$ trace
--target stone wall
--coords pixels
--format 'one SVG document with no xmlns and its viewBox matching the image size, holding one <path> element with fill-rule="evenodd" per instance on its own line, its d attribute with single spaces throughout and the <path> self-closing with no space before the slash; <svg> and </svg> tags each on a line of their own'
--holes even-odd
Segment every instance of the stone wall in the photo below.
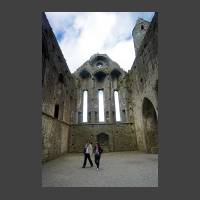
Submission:
<svg viewBox="0 0 200 200">
<path fill-rule="evenodd" d="M 152 104 L 155 110 L 157 118 L 158 120 L 158 14 L 156 13 L 152 20 L 152 21 L 147 30 L 146 34 L 143 39 L 139 48 L 138 53 L 133 64 L 132 68 L 129 72 L 127 78 L 127 87 L 131 89 L 130 101 L 132 105 L 131 106 L 133 110 L 133 117 L 131 121 L 134 121 L 136 134 L 137 138 L 138 149 L 142 151 L 147 151 L 146 143 L 147 139 L 145 133 L 144 121 L 143 110 L 143 106 L 144 98 L 147 98 Z"/>
<path fill-rule="evenodd" d="M 43 151 L 43 156 L 42 154 L 43 161 L 45 161 L 53 159 L 61 155 L 66 152 L 68 152 L 68 144 L 69 130 L 69 126 L 68 124 L 53 118 L 53 117 L 46 114 L 43 114 L 42 117 L 42 135 L 43 141 L 42 139 Z"/>
<path fill-rule="evenodd" d="M 46 161 L 56 157 L 68 151 L 68 144 L 69 124 L 74 121 L 74 112 L 76 104 L 76 93 L 75 82 L 73 77 L 69 70 L 65 60 L 51 28 L 44 13 L 42 13 L 42 136 L 43 154 L 42 161 Z"/>
<path fill-rule="evenodd" d="M 83 91 L 86 90 L 88 91 L 88 116 L 91 115 L 92 118 L 88 117 L 88 122 L 91 123 L 96 123 L 99 121 L 98 117 L 99 113 L 98 100 L 98 91 L 102 89 L 104 93 L 104 113 L 106 120 L 106 122 L 111 123 L 115 121 L 115 113 L 114 96 L 114 92 L 116 89 L 119 93 L 120 109 L 120 113 L 123 119 L 122 120 L 126 122 L 129 115 L 127 114 L 128 110 L 126 101 L 127 91 L 125 83 L 126 82 L 124 78 L 126 73 L 118 64 L 110 59 L 107 55 L 103 54 L 95 54 L 77 70 L 74 74 L 76 78 L 77 92 L 77 98 L 76 119 L 76 123 L 79 123 L 83 121 L 82 117 L 83 115 Z M 102 63 L 102 66 L 100 67 L 97 66 L 98 63 Z M 81 116 L 79 119 L 79 115 Z"/>
<path fill-rule="evenodd" d="M 93 144 L 94 145 L 97 141 L 101 144 L 104 150 L 104 152 L 113 151 L 125 151 L 136 150 L 137 146 L 136 137 L 133 124 L 127 123 L 117 123 L 115 124 L 112 123 L 108 124 L 86 124 L 72 125 L 70 131 L 70 151 L 73 152 L 82 152 L 85 144 L 89 139 Z M 105 133 L 108 137 L 108 141 L 103 141 L 103 143 L 100 142 L 102 141 L 98 141 L 98 134 Z"/>
<path fill-rule="evenodd" d="M 79 68 L 77 70 L 74 74 L 76 78 L 77 96 L 76 120 L 76 124 L 72 125 L 70 133 L 70 151 L 75 152 L 80 152 L 87 141 L 89 139 L 95 143 L 97 140 L 97 135 L 101 133 L 107 134 L 109 138 L 109 144 L 105 147 L 106 151 L 115 151 L 132 150 L 136 150 L 136 138 L 133 123 L 132 126 L 129 122 L 129 115 L 128 102 L 127 100 L 129 95 L 126 84 L 126 72 L 115 62 L 110 59 L 107 55 L 103 54 L 95 54 Z M 104 110 L 105 122 L 99 122 L 99 112 L 98 91 L 103 89 L 104 95 Z M 83 93 L 85 90 L 88 91 L 88 121 L 83 123 Z M 116 113 L 115 106 L 114 91 L 118 91 L 119 96 L 120 112 L 121 119 L 120 122 L 116 122 Z M 101 66 L 97 65 L 101 64 Z"/>
</svg>

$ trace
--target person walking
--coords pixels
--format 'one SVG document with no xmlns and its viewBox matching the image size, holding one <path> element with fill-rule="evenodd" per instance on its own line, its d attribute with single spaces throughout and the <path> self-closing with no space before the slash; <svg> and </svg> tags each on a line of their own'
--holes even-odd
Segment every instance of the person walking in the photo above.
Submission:
<svg viewBox="0 0 200 200">
<path fill-rule="evenodd" d="M 94 152 L 95 162 L 97 168 L 96 168 L 98 172 L 99 168 L 101 155 L 103 151 L 103 150 L 100 145 L 101 144 L 97 143 L 96 144 L 93 151 Z"/>
<path fill-rule="evenodd" d="M 86 168 L 85 167 L 87 163 L 87 158 L 89 160 L 91 168 L 92 166 L 93 168 L 93 163 L 91 159 L 91 156 L 93 152 L 93 150 L 92 146 L 90 142 L 87 142 L 84 148 L 84 152 L 83 150 L 84 156 L 84 162 L 82 168 Z"/>
</svg>

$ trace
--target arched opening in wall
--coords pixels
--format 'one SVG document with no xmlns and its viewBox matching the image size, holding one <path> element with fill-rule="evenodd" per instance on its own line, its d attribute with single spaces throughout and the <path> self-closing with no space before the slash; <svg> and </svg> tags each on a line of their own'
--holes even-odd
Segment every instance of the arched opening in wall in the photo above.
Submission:
<svg viewBox="0 0 200 200">
<path fill-rule="evenodd" d="M 97 135 L 97 141 L 103 149 L 104 152 L 109 152 L 109 135 L 105 133 L 101 133 Z"/>
<path fill-rule="evenodd" d="M 81 72 L 79 74 L 79 75 L 82 79 L 86 79 L 91 77 L 91 74 L 85 69 L 81 70 Z"/>
<path fill-rule="evenodd" d="M 150 153 L 158 153 L 158 147 L 159 149 L 158 142 L 158 122 L 156 114 L 156 112 L 152 103 L 149 99 L 145 98 L 144 98 L 143 102 L 142 111 L 143 117 L 144 129 L 146 144 L 147 152 Z"/>
<path fill-rule="evenodd" d="M 105 79 L 106 75 L 106 73 L 102 71 L 99 71 L 94 74 L 94 75 L 97 81 L 101 82 Z"/>
<path fill-rule="evenodd" d="M 121 73 L 118 69 L 113 69 L 115 70 L 112 70 L 111 74 L 111 78 L 114 79 L 118 79 L 120 77 Z"/>
</svg>

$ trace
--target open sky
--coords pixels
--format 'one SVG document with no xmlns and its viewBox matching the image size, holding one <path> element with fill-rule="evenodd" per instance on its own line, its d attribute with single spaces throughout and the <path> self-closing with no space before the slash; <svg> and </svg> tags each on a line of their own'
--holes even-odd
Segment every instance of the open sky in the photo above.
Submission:
<svg viewBox="0 0 200 200">
<path fill-rule="evenodd" d="M 135 58 L 134 45 L 132 37 L 132 31 L 136 22 L 139 17 L 149 21 L 153 18 L 154 12 L 46 12 L 47 17 L 55 35 L 65 58 L 68 66 L 72 73 L 78 68 L 94 54 L 99 53 L 107 54 L 109 57 L 120 65 L 120 67 L 127 71 L 132 67 L 133 62 Z"/>
</svg>

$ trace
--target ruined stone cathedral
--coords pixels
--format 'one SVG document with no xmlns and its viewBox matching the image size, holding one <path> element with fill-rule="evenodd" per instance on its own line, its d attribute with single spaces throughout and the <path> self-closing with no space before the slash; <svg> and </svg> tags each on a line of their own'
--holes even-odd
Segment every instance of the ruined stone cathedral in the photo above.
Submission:
<svg viewBox="0 0 200 200">
<path fill-rule="evenodd" d="M 107 55 L 97 53 L 93 55 L 72 74 L 69 69 L 53 32 L 44 13 L 42 13 L 42 161 L 44 162 L 58 157 L 63 154 L 70 152 L 82 152 L 84 144 L 89 140 L 94 143 L 99 141 L 105 152 L 122 151 L 140 151 L 150 153 L 158 153 L 159 148 L 158 139 L 158 15 L 156 12 L 151 22 L 146 21 L 140 18 L 137 21 L 132 33 L 136 57 L 131 69 L 128 73 Z M 100 109 L 100 104 L 104 105 L 103 108 Z M 82 105 L 86 103 L 86 108 Z"/>
</svg>

